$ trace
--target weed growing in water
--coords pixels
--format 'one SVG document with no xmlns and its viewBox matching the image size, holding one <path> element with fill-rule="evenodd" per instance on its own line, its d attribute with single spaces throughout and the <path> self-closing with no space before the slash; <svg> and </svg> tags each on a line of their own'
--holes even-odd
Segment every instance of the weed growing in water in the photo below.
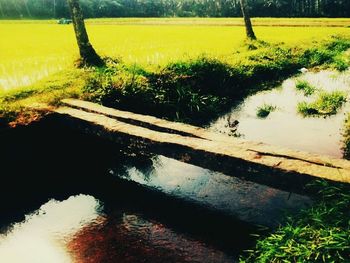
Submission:
<svg viewBox="0 0 350 263">
<path fill-rule="evenodd" d="M 266 118 L 269 114 L 277 109 L 277 107 L 269 104 L 263 104 L 263 105 L 257 108 L 257 117 L 262 118 Z"/>
<path fill-rule="evenodd" d="M 336 114 L 338 110 L 346 101 L 346 95 L 344 92 L 340 91 L 335 91 L 331 92 L 324 92 L 320 93 L 315 101 L 309 103 L 307 102 L 299 102 L 297 108 L 299 113 L 300 113 L 304 116 L 320 115 L 324 115 L 323 116 Z"/>
<path fill-rule="evenodd" d="M 296 89 L 303 92 L 305 96 L 309 96 L 313 94 L 317 90 L 316 87 L 313 86 L 306 81 L 302 80 L 298 80 L 296 84 Z"/>
<path fill-rule="evenodd" d="M 254 250 L 248 251 L 249 255 L 246 259 L 241 258 L 240 262 L 325 262 L 346 262 L 350 254 L 350 230 L 349 211 L 350 201 L 349 186 L 345 186 L 340 184 L 331 184 L 324 181 L 320 181 L 307 187 L 315 188 L 318 192 L 315 203 L 309 208 L 303 211 L 298 215 L 291 216 L 287 218 L 287 223 L 279 228 L 272 234 L 259 240 Z"/>
</svg>

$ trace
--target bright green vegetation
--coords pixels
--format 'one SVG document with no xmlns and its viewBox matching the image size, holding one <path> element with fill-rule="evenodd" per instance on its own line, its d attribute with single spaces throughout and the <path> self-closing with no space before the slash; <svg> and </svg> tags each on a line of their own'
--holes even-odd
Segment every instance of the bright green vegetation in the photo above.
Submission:
<svg viewBox="0 0 350 263">
<path fill-rule="evenodd" d="M 302 211 L 299 215 L 287 218 L 287 223 L 280 227 L 272 234 L 259 240 L 254 250 L 250 251 L 248 256 L 244 259 L 242 257 L 241 262 L 267 263 L 272 262 L 349 262 L 350 256 L 350 219 L 349 211 L 350 203 L 350 186 L 330 185 L 324 182 L 320 182 L 319 185 L 309 186 L 321 189 L 312 207 Z"/>
<path fill-rule="evenodd" d="M 263 105 L 257 108 L 257 116 L 260 118 L 265 118 L 272 112 L 276 110 L 276 106 L 275 106 L 268 104 L 263 104 Z"/>
<path fill-rule="evenodd" d="M 237 17 L 241 16 L 239 0 L 226 1 L 188 0 L 164 0 L 160 1 L 140 0 L 82 0 L 81 3 L 85 17 Z M 350 13 L 350 5 L 348 1 L 342 0 L 300 0 L 296 1 L 276 0 L 255 0 L 249 2 L 250 12 L 253 17 L 306 17 L 349 17 Z M 0 18 L 47 18 L 54 17 L 59 18 L 69 16 L 69 12 L 64 0 L 55 0 L 55 9 L 52 5 L 52 1 L 32 0 L 22 1 L 24 0 L 0 0 Z"/>
<path fill-rule="evenodd" d="M 29 87 L 0 93 L 0 115 L 8 121 L 12 121 L 18 116 L 22 116 L 28 106 L 34 102 L 56 104 L 58 99 L 71 94 L 79 98 L 87 99 L 101 103 L 105 105 L 168 118 L 174 120 L 180 120 L 197 124 L 201 124 L 217 116 L 231 106 L 233 101 L 238 101 L 250 94 L 264 88 L 263 83 L 282 79 L 291 74 L 296 73 L 299 68 L 306 65 L 322 67 L 334 67 L 334 60 L 350 47 L 350 40 L 343 37 L 331 37 L 326 40 L 310 44 L 304 47 L 292 48 L 288 45 L 280 44 L 272 44 L 260 41 L 242 43 L 230 55 L 217 57 L 210 55 L 201 55 L 193 58 L 181 59 L 158 65 L 157 67 L 124 62 L 119 59 L 106 59 L 106 67 L 101 68 L 79 69 L 69 68 Z M 327 54 L 327 59 L 320 59 L 319 54 Z"/>
<path fill-rule="evenodd" d="M 194 59 L 172 62 L 156 70 L 150 70 L 146 67 L 134 65 L 130 66 L 120 63 L 109 63 L 107 68 L 98 70 L 84 89 L 85 94 L 89 99 L 109 106 L 127 109 L 138 112 L 151 114 L 198 124 L 202 123 L 226 110 L 231 104 L 233 100 L 240 100 L 249 94 L 262 89 L 261 83 L 277 80 L 295 72 L 303 65 L 307 65 L 333 67 L 334 58 L 350 47 L 350 41 L 342 38 L 333 38 L 327 42 L 305 49 L 291 49 L 282 45 L 269 44 L 261 41 L 247 42 L 241 48 L 236 50 L 237 53 L 228 57 L 224 60 L 202 56 Z M 336 98 L 334 94 L 329 98 L 322 95 L 319 110 L 331 113 L 329 108 Z M 319 54 L 327 53 L 327 60 L 319 59 Z"/>
<path fill-rule="evenodd" d="M 345 158 L 350 160 L 350 113 L 346 113 L 348 114 L 346 119 L 345 121 L 345 125 L 343 133 L 344 133 L 344 156 Z"/>
<path fill-rule="evenodd" d="M 314 115 L 329 115 L 336 114 L 338 110 L 346 101 L 346 95 L 344 92 L 338 91 L 334 91 L 332 92 L 320 92 L 317 97 L 316 100 L 310 103 L 306 102 L 300 102 L 297 107 L 298 107 L 298 112 L 305 116 Z"/>
<path fill-rule="evenodd" d="M 82 88 L 85 84 L 86 79 L 89 74 L 89 70 L 70 69 L 72 70 L 64 71 L 57 73 L 34 84 L 25 88 L 14 89 L 8 92 L 0 92 L 0 127 L 8 124 L 14 121 L 25 124 L 40 117 L 47 112 L 46 104 L 54 106 L 59 104 L 60 99 L 70 97 L 80 97 Z"/>
<path fill-rule="evenodd" d="M 87 28 L 92 44 L 100 55 L 119 58 L 126 64 L 131 65 L 135 64 L 153 70 L 173 62 L 195 59 L 199 56 L 204 56 L 230 62 L 233 55 L 238 59 L 239 55 L 246 56 L 241 49 L 246 34 L 240 18 L 187 18 L 152 18 L 148 19 L 140 18 L 122 18 L 118 19 L 92 19 L 87 21 Z M 1 34 L 0 45 L 1 54 L 0 67 L 0 89 L 6 90 L 32 84 L 41 79 L 54 73 L 71 67 L 78 54 L 72 25 L 58 25 L 56 20 L 31 21 L 23 20 L 0 20 L 0 30 Z M 342 35 L 350 38 L 350 29 L 345 27 L 350 24 L 349 19 L 315 19 L 257 18 L 253 20 L 254 25 L 262 25 L 255 27 L 255 33 L 260 40 L 286 48 L 307 50 L 315 45 L 314 40 L 321 42 L 327 39 L 332 35 Z M 314 58 L 311 66 L 323 59 L 328 60 L 333 54 L 331 49 L 315 54 L 315 50 L 310 50 L 309 56 Z M 309 67 L 305 63 L 302 67 Z"/>
<path fill-rule="evenodd" d="M 298 80 L 296 84 L 296 89 L 303 92 L 305 96 L 309 96 L 313 94 L 317 90 L 316 87 L 313 86 L 306 81 L 302 80 Z"/>
</svg>

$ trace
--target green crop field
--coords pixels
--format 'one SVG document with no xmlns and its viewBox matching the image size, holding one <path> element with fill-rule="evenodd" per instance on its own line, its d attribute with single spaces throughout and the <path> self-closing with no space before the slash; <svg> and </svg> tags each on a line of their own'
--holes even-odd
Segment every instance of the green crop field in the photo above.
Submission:
<svg viewBox="0 0 350 263">
<path fill-rule="evenodd" d="M 97 19 L 87 20 L 87 28 L 93 45 L 101 55 L 121 58 L 125 63 L 136 63 L 146 66 L 152 66 L 161 65 L 170 61 L 195 57 L 204 54 L 210 56 L 223 58 L 234 53 L 235 49 L 241 45 L 245 37 L 245 32 L 240 18 L 224 19 L 220 18 L 206 19 L 195 18 L 185 19 L 147 19 L 129 18 L 127 19 Z M 74 61 L 78 56 L 72 25 L 59 25 L 53 20 L 49 21 L 41 20 L 1 20 L 0 25 L 1 36 L 0 43 L 1 56 L 0 65 L 0 90 L 6 90 L 30 84 L 44 77 L 68 67 L 72 67 Z M 287 45 L 294 46 L 306 45 L 314 40 L 319 40 L 334 34 L 341 34 L 350 35 L 350 19 L 286 19 L 258 18 L 253 20 L 258 38 L 265 41 L 275 43 L 283 42 Z"/>
</svg>

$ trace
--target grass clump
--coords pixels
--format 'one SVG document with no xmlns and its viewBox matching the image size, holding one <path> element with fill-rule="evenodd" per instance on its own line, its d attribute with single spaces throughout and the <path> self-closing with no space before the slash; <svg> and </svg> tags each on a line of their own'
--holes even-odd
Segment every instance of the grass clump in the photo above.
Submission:
<svg viewBox="0 0 350 263">
<path fill-rule="evenodd" d="M 306 81 L 302 80 L 298 80 L 296 84 L 296 89 L 303 92 L 305 96 L 309 96 L 313 94 L 317 90 L 316 87 L 313 86 Z"/>
<path fill-rule="evenodd" d="M 343 150 L 343 154 L 344 158 L 349 159 L 350 159 L 350 112 L 349 114 L 348 112 L 347 117 L 345 120 L 343 136 L 344 139 L 343 140 L 344 145 Z"/>
<path fill-rule="evenodd" d="M 256 112 L 257 117 L 262 118 L 266 118 L 269 114 L 277 109 L 277 107 L 269 104 L 263 104 L 263 105 L 257 108 L 257 114 Z"/>
<path fill-rule="evenodd" d="M 325 66 L 333 68 L 342 71 L 347 69 L 348 65 L 341 55 L 343 52 L 347 51 L 350 47 L 350 39 L 337 36 L 332 36 L 332 40 L 325 43 L 319 47 L 312 47 L 305 50 L 299 60 L 300 64 L 303 66 L 312 67 Z"/>
<path fill-rule="evenodd" d="M 202 57 L 197 59 L 186 62 L 182 62 L 172 63 L 157 71 L 150 72 L 138 67 L 136 71 L 134 67 L 129 67 L 121 63 L 95 73 L 89 80 L 83 89 L 85 98 L 102 104 L 111 107 L 116 107 L 145 114 L 150 114 L 171 119 L 199 124 L 212 116 L 216 116 L 227 105 L 227 100 L 220 87 L 223 87 L 229 73 L 225 64 L 217 60 Z"/>
<path fill-rule="evenodd" d="M 260 239 L 255 247 L 246 258 L 241 258 L 241 262 L 262 262 L 260 263 L 269 262 L 348 262 L 350 255 L 350 215 L 349 211 L 350 203 L 350 187 L 347 185 L 330 185 L 329 183 L 322 181 L 311 187 L 316 187 L 320 190 L 313 205 L 299 214 L 295 216 L 288 217 L 285 225 L 281 226 L 273 233 L 266 237 Z"/>
<path fill-rule="evenodd" d="M 299 114 L 300 112 L 303 116 L 318 115 L 331 115 L 336 114 L 338 110 L 346 101 L 346 95 L 344 92 L 338 91 L 334 91 L 332 92 L 325 92 L 319 93 L 319 94 L 317 98 L 314 102 L 307 103 L 309 102 L 300 102 L 297 107 Z"/>
</svg>

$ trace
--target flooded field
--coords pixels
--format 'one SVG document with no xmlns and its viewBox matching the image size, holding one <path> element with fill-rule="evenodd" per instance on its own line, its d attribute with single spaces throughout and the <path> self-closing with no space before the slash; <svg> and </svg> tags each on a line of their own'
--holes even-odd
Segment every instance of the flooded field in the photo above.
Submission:
<svg viewBox="0 0 350 263">
<path fill-rule="evenodd" d="M 317 89 L 324 91 L 344 91 L 347 95 L 350 90 L 350 76 L 349 72 L 340 73 L 325 71 L 315 73 L 311 72 L 285 80 L 280 87 L 274 89 L 261 92 L 247 98 L 239 105 L 234 107 L 230 112 L 211 124 L 211 129 L 224 133 L 232 134 L 232 128 L 229 122 L 238 121 L 239 123 L 234 127 L 234 133 L 247 140 L 262 142 L 269 144 L 281 146 L 293 149 L 332 156 L 341 158 L 343 155 L 343 131 L 344 121 L 346 117 L 345 113 L 350 112 L 350 105 L 349 101 L 342 107 L 336 115 L 325 117 L 303 117 L 297 110 L 297 103 L 304 101 L 312 101 L 317 94 L 307 97 L 300 91 L 296 89 L 296 82 L 299 80 L 305 80 Z M 257 108 L 264 104 L 272 105 L 276 107 L 275 111 L 271 112 L 267 118 L 259 118 L 257 115 Z"/>
</svg>

